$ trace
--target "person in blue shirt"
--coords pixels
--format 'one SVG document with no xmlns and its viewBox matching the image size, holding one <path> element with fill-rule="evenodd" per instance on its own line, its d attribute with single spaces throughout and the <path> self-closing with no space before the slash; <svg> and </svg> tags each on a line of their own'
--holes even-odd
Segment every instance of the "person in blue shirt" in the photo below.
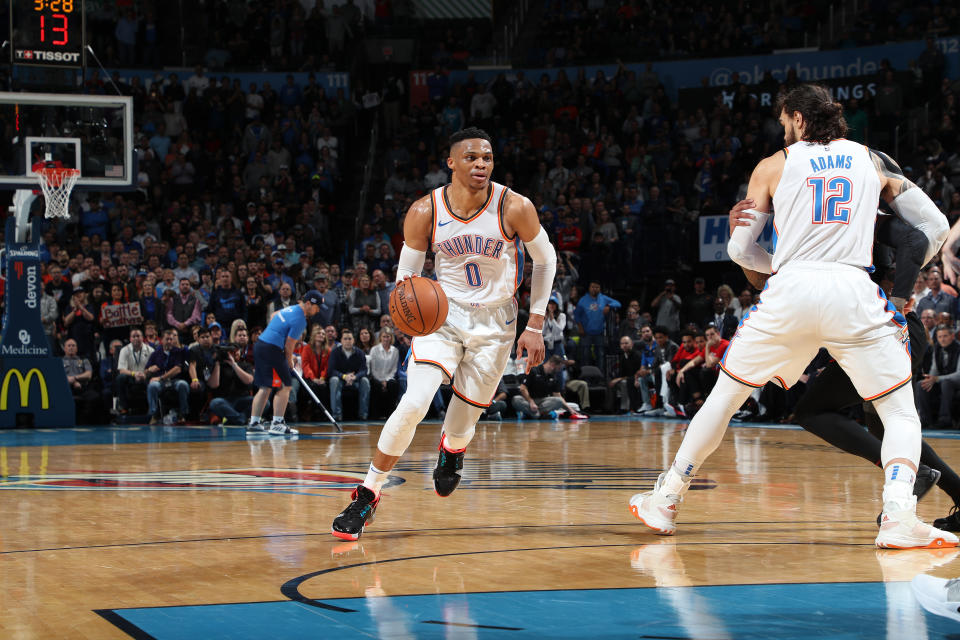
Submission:
<svg viewBox="0 0 960 640">
<path fill-rule="evenodd" d="M 606 352 L 605 337 L 606 321 L 611 309 L 618 309 L 622 307 L 620 302 L 601 293 L 600 281 L 592 280 L 589 285 L 588 293 L 580 298 L 574 313 L 574 317 L 580 337 L 580 364 L 594 364 L 603 370 Z"/>
<path fill-rule="evenodd" d="M 217 322 L 224 326 L 230 327 L 235 319 L 240 319 L 246 320 L 246 300 L 242 291 L 233 287 L 230 272 L 226 269 L 220 269 L 217 273 L 217 285 L 211 294 L 207 309 L 215 314 Z"/>
<path fill-rule="evenodd" d="M 91 197 L 89 201 L 89 210 L 82 211 L 80 215 L 80 221 L 81 231 L 84 236 L 90 237 L 97 235 L 101 240 L 106 239 L 110 222 L 108 214 L 98 198 Z"/>
<path fill-rule="evenodd" d="M 322 296 L 318 291 L 312 290 L 306 293 L 298 304 L 287 307 L 273 314 L 267 327 L 259 337 L 254 346 L 254 385 L 259 389 L 253 399 L 250 421 L 246 431 L 250 433 L 269 433 L 273 435 L 295 435 L 299 432 L 285 424 L 284 415 L 292 387 L 293 358 L 295 347 L 306 327 L 306 321 L 320 310 Z M 273 404 L 274 414 L 272 423 L 267 430 L 262 423 L 261 416 L 273 387 L 274 374 L 281 381 L 281 387 L 274 396 Z"/>
</svg>

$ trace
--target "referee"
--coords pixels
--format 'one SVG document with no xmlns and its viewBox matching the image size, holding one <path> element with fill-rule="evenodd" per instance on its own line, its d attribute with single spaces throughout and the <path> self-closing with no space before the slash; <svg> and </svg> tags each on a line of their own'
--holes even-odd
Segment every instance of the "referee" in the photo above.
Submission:
<svg viewBox="0 0 960 640">
<path fill-rule="evenodd" d="M 322 294 L 314 289 L 306 293 L 298 304 L 287 307 L 273 314 L 267 327 L 259 337 L 254 346 L 254 385 L 259 389 L 253 399 L 250 421 L 247 429 L 247 433 L 268 433 L 272 435 L 297 435 L 298 431 L 286 425 L 284 415 L 292 385 L 293 356 L 295 347 L 306 327 L 306 320 L 318 312 L 323 302 Z M 280 381 L 282 386 L 273 397 L 273 420 L 267 429 L 260 417 L 273 390 L 274 374 Z"/>
</svg>

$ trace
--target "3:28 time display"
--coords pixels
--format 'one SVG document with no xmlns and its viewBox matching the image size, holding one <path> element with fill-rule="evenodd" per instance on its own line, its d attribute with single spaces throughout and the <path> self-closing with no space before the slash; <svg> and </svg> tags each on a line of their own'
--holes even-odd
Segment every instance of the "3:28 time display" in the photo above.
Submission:
<svg viewBox="0 0 960 640">
<path fill-rule="evenodd" d="M 34 0 L 34 11 L 41 11 L 48 10 L 52 12 L 58 12 L 69 13 L 73 12 L 74 6 L 74 0 Z"/>
</svg>

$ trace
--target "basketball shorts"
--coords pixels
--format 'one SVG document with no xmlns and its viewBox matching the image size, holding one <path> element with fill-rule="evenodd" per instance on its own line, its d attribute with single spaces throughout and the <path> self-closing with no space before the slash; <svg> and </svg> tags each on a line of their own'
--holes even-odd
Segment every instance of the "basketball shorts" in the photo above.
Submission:
<svg viewBox="0 0 960 640">
<path fill-rule="evenodd" d="M 862 268 L 845 265 L 803 261 L 789 263 L 769 279 L 757 303 L 745 315 L 721 362 L 721 368 L 727 375 L 748 386 L 761 387 L 768 381 L 775 381 L 786 389 L 796 383 L 820 347 L 824 347 L 848 375 L 857 391 L 866 400 L 877 399 L 908 383 L 911 378 L 911 361 L 906 321 Z"/>
<path fill-rule="evenodd" d="M 451 386 L 454 394 L 469 404 L 484 408 L 489 406 L 506 367 L 516 336 L 517 305 L 512 298 L 500 305 L 478 305 L 450 299 L 448 315 L 443 325 L 435 332 L 426 336 L 415 337 L 411 343 L 412 357 L 415 362 L 440 367 Z"/>
<path fill-rule="evenodd" d="M 292 386 L 292 375 L 283 350 L 279 347 L 262 341 L 258 339 L 254 346 L 254 385 L 258 388 L 268 388 L 273 386 L 274 372 L 281 382 L 282 386 L 287 387 Z"/>
</svg>

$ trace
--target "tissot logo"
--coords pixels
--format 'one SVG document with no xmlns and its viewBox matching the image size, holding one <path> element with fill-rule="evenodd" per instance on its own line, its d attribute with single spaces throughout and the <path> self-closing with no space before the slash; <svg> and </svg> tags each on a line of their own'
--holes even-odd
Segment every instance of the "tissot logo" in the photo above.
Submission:
<svg viewBox="0 0 960 640">
<path fill-rule="evenodd" d="M 242 468 L 238 469 L 226 469 L 144 472 L 95 472 L 25 476 L 9 476 L 0 483 L 0 489 L 98 491 L 178 491 L 223 490 L 294 493 L 324 495 L 321 491 L 351 491 L 365 477 L 364 473 L 333 470 L 272 469 L 264 468 Z M 404 479 L 391 475 L 389 486 L 403 483 Z"/>
<path fill-rule="evenodd" d="M 33 61 L 58 62 L 69 62 L 78 63 L 80 60 L 80 53 L 74 52 L 69 52 L 17 49 L 15 54 L 17 59 Z"/>
</svg>

